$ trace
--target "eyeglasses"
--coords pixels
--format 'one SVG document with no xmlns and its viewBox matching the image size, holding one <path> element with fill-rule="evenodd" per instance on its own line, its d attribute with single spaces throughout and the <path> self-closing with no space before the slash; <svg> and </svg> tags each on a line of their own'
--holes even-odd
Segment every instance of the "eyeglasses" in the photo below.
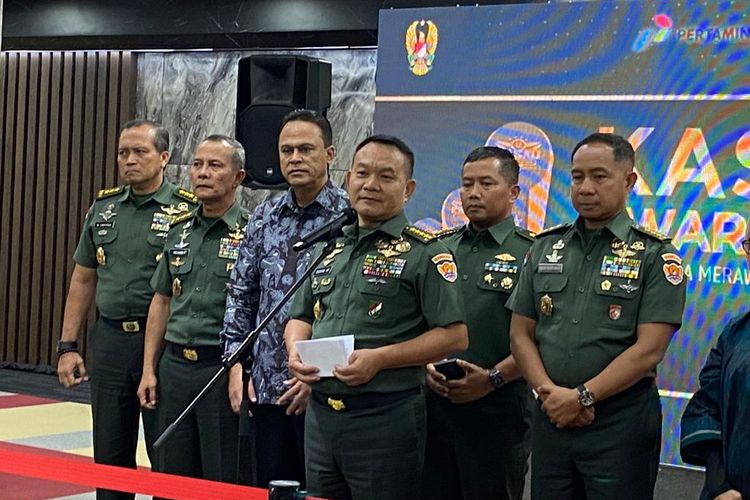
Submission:
<svg viewBox="0 0 750 500">
<path fill-rule="evenodd" d="M 741 243 L 742 247 L 746 254 L 750 255 L 750 239 L 744 239 L 746 240 L 742 240 Z"/>
</svg>

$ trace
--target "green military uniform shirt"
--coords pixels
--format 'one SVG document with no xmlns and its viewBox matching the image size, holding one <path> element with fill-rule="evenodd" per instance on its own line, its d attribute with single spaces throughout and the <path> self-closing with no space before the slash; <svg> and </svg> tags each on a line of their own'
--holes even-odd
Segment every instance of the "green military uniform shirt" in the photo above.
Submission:
<svg viewBox="0 0 750 500">
<path fill-rule="evenodd" d="M 219 346 L 219 333 L 222 327 L 226 296 L 226 284 L 237 257 L 250 213 L 236 203 L 219 218 L 207 218 L 202 215 L 202 206 L 192 213 L 175 219 L 167 237 L 163 256 L 151 281 L 151 285 L 154 291 L 170 297 L 170 313 L 165 336 L 167 341 L 186 346 Z"/>
<path fill-rule="evenodd" d="M 575 223 L 552 228 L 539 234 L 520 276 L 519 282 L 507 305 L 515 313 L 534 319 L 536 323 L 536 342 L 547 373 L 556 384 L 570 388 L 584 383 L 599 373 L 616 357 L 636 342 L 636 328 L 641 323 L 668 323 L 680 326 L 685 297 L 685 285 L 681 259 L 667 237 L 638 226 L 624 210 L 599 231 L 587 230 L 580 216 Z"/>
<path fill-rule="evenodd" d="M 194 194 L 165 181 L 158 190 L 148 196 L 134 196 L 129 186 L 101 190 L 88 212 L 74 257 L 76 263 L 87 268 L 97 268 L 96 305 L 102 315 L 111 319 L 146 318 L 153 293 L 148 283 L 157 267 L 157 259 L 161 254 L 172 217 L 189 212 L 197 206 L 197 200 Z"/>
<path fill-rule="evenodd" d="M 469 225 L 441 233 L 442 239 L 455 256 L 463 291 L 469 340 L 469 348 L 464 352 L 456 355 L 483 368 L 491 368 L 510 354 L 509 326 L 511 313 L 504 305 L 516 285 L 524 259 L 533 241 L 531 233 L 515 226 L 513 218 L 509 217 L 485 230 L 477 232 Z"/>
<path fill-rule="evenodd" d="M 452 255 L 444 244 L 429 234 L 409 225 L 403 212 L 372 230 L 351 226 L 344 229 L 344 236 L 336 240 L 335 248 L 315 270 L 312 276 L 296 295 L 289 316 L 312 324 L 313 339 L 350 334 L 355 335 L 355 349 L 374 348 L 406 341 L 417 337 L 430 329 L 464 321 L 463 304 L 456 266 Z M 331 394 L 342 395 L 366 392 L 392 392 L 416 387 L 423 382 L 423 367 L 407 367 L 380 371 L 368 384 L 351 388 L 335 378 L 325 378 L 313 385 L 315 390 Z"/>
</svg>

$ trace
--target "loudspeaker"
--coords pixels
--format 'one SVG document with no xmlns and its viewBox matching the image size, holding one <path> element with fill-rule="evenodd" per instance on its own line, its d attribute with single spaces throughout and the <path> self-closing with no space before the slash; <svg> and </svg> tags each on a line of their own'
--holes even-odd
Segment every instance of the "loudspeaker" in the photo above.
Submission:
<svg viewBox="0 0 750 500">
<path fill-rule="evenodd" d="M 255 55 L 240 59 L 238 70 L 236 138 L 246 149 L 246 176 L 243 184 L 252 188 L 279 189 L 288 187 L 280 171 L 278 148 L 278 137 L 282 118 L 291 111 L 302 108 L 314 110 L 326 115 L 331 103 L 331 63 L 303 56 L 283 55 Z"/>
</svg>

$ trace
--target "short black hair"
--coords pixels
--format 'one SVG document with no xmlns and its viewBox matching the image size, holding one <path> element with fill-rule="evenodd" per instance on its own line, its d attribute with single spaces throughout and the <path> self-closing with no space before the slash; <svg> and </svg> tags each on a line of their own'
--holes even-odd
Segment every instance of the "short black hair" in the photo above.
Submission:
<svg viewBox="0 0 750 500">
<path fill-rule="evenodd" d="M 481 146 L 472 150 L 463 162 L 463 167 L 467 164 L 487 159 L 497 159 L 500 165 L 499 172 L 506 181 L 512 186 L 518 184 L 519 174 L 520 167 L 512 152 L 506 149 L 494 146 Z"/>
<path fill-rule="evenodd" d="M 153 143 L 156 150 L 160 153 L 165 151 L 169 152 L 170 140 L 169 131 L 158 122 L 145 119 L 137 119 L 131 120 L 123 124 L 120 130 L 120 136 L 125 130 L 142 126 L 149 126 L 153 131 Z"/>
<path fill-rule="evenodd" d="M 611 133 L 594 133 L 581 140 L 573 149 L 571 155 L 571 161 L 578 150 L 583 146 L 588 144 L 599 143 L 609 146 L 613 151 L 614 159 L 615 163 L 626 162 L 631 169 L 635 164 L 635 153 L 631 144 L 623 137 L 619 135 Z"/>
<path fill-rule="evenodd" d="M 287 123 L 294 121 L 302 121 L 312 123 L 318 126 L 320 130 L 324 145 L 327 148 L 333 144 L 333 137 L 332 128 L 329 121 L 324 114 L 322 114 L 314 110 L 306 109 L 297 109 L 285 115 L 282 119 L 279 131 L 281 131 Z"/>
<path fill-rule="evenodd" d="M 232 147 L 231 159 L 234 167 L 238 170 L 244 169 L 246 156 L 244 147 L 240 142 L 228 136 L 220 134 L 212 134 L 203 139 L 201 142 L 225 142 Z"/>
<path fill-rule="evenodd" d="M 415 162 L 415 157 L 413 152 L 409 146 L 402 140 L 394 136 L 382 134 L 376 134 L 368 137 L 361 142 L 356 146 L 354 154 L 360 151 L 362 148 L 371 143 L 381 144 L 393 147 L 400 151 L 408 160 L 408 179 L 412 179 Z"/>
</svg>

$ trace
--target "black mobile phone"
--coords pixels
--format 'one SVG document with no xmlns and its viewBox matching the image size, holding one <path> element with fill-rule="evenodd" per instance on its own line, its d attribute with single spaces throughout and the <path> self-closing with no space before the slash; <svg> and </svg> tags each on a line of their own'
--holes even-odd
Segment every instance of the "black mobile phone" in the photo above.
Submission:
<svg viewBox="0 0 750 500">
<path fill-rule="evenodd" d="M 460 367 L 455 359 L 447 359 L 434 363 L 434 366 L 437 371 L 445 376 L 449 380 L 453 380 L 462 378 L 466 375 L 464 369 Z"/>
</svg>

